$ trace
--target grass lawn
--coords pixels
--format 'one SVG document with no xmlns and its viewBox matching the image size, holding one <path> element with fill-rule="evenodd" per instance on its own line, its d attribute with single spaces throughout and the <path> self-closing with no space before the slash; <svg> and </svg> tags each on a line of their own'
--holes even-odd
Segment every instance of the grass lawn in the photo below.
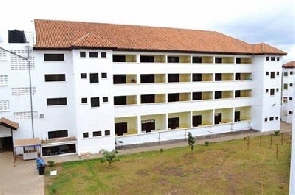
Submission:
<svg viewBox="0 0 295 195">
<path fill-rule="evenodd" d="M 281 146 L 281 136 L 272 136 L 272 146 L 270 146 L 270 136 L 256 137 L 251 137 L 249 143 L 249 150 L 247 146 L 248 140 L 246 139 L 215 143 L 211 143 L 207 146 L 198 144 L 192 152 L 189 147 L 167 149 L 162 152 L 158 151 L 154 151 L 120 156 L 120 161 L 114 163 L 110 169 L 107 162 L 102 164 L 99 159 L 95 159 L 73 162 L 67 162 L 55 165 L 55 167 L 46 167 L 47 171 L 45 178 L 45 193 L 50 194 L 156 194 L 250 194 L 280 194 L 278 195 L 288 194 L 290 163 L 290 134 L 284 134 L 284 142 Z M 58 176 L 49 176 L 48 171 L 53 169 L 58 171 Z M 277 146 L 278 148 L 278 158 L 277 155 Z"/>
</svg>

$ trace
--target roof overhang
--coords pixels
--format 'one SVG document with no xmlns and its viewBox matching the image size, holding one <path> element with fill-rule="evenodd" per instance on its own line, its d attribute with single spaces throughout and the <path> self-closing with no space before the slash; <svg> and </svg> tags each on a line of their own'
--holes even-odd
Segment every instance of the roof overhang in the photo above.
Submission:
<svg viewBox="0 0 295 195">
<path fill-rule="evenodd" d="M 30 138 L 28 139 L 18 139 L 14 140 L 14 147 L 22 147 L 37 146 L 41 146 L 41 140 L 38 138 Z"/>
<path fill-rule="evenodd" d="M 4 126 L 8 128 L 10 128 L 14 130 L 18 129 L 19 125 L 19 124 L 8 119 L 4 117 L 0 118 L 0 125 Z"/>
</svg>

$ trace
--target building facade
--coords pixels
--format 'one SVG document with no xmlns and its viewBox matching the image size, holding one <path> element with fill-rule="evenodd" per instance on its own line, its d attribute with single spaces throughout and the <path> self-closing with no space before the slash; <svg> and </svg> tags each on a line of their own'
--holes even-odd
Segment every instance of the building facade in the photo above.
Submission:
<svg viewBox="0 0 295 195">
<path fill-rule="evenodd" d="M 283 51 L 266 44 L 249 44 L 217 32 L 188 30 L 167 28 L 91 23 L 45 20 L 35 20 L 36 38 L 31 57 L 31 87 L 32 107 L 30 107 L 29 94 L 14 88 L 28 88 L 28 70 L 13 69 L 13 54 L 1 50 L 0 61 L 4 68 L 0 75 L 3 79 L 0 89 L 2 102 L 0 112 L 1 116 L 19 124 L 18 130 L 12 131 L 13 138 L 39 137 L 42 141 L 43 155 L 54 155 L 66 153 L 96 153 L 103 149 L 113 150 L 116 144 L 136 144 L 186 138 L 188 132 L 195 136 L 214 134 L 252 129 L 260 131 L 278 130 L 280 126 L 281 73 Z M 26 44 L 1 44 L 12 51 L 14 46 L 26 47 Z"/>
<path fill-rule="evenodd" d="M 283 65 L 282 86 L 282 99 L 281 116 L 281 120 L 284 122 L 288 123 L 292 123 L 293 111 L 293 95 L 295 91 L 293 88 L 294 88 L 295 82 L 295 61 L 291 61 Z"/>
</svg>

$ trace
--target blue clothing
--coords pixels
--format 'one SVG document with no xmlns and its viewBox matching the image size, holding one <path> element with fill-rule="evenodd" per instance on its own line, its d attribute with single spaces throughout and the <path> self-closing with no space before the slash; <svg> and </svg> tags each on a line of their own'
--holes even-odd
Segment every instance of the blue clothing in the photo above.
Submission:
<svg viewBox="0 0 295 195">
<path fill-rule="evenodd" d="M 45 162 L 44 161 L 41 157 L 37 157 L 36 161 L 37 169 L 38 171 L 39 169 L 40 166 L 45 166 Z"/>
</svg>

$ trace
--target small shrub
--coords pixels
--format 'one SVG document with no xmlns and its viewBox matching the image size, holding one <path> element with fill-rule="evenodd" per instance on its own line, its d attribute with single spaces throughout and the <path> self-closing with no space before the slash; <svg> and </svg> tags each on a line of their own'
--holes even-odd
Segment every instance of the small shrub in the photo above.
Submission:
<svg viewBox="0 0 295 195">
<path fill-rule="evenodd" d="M 119 158 L 115 155 L 119 152 L 116 150 L 109 151 L 105 150 L 103 150 L 100 152 L 104 155 L 103 156 L 101 159 L 101 163 L 103 163 L 107 161 L 109 164 L 109 169 L 111 166 L 111 164 L 117 161 L 119 161 Z"/>
<path fill-rule="evenodd" d="M 209 146 L 209 142 L 207 140 L 205 143 L 205 146 Z"/>
<path fill-rule="evenodd" d="M 196 143 L 196 139 L 194 138 L 190 132 L 188 132 L 188 144 L 191 148 L 192 151 L 194 148 L 194 144 Z"/>
<path fill-rule="evenodd" d="M 277 136 L 278 136 L 280 132 L 281 131 L 277 130 L 275 132 L 274 130 L 274 135 Z"/>
<path fill-rule="evenodd" d="M 54 167 L 55 163 L 55 161 L 49 161 L 47 162 L 49 167 Z"/>
<path fill-rule="evenodd" d="M 164 150 L 162 147 L 160 150 L 160 152 L 161 154 Z"/>
</svg>

